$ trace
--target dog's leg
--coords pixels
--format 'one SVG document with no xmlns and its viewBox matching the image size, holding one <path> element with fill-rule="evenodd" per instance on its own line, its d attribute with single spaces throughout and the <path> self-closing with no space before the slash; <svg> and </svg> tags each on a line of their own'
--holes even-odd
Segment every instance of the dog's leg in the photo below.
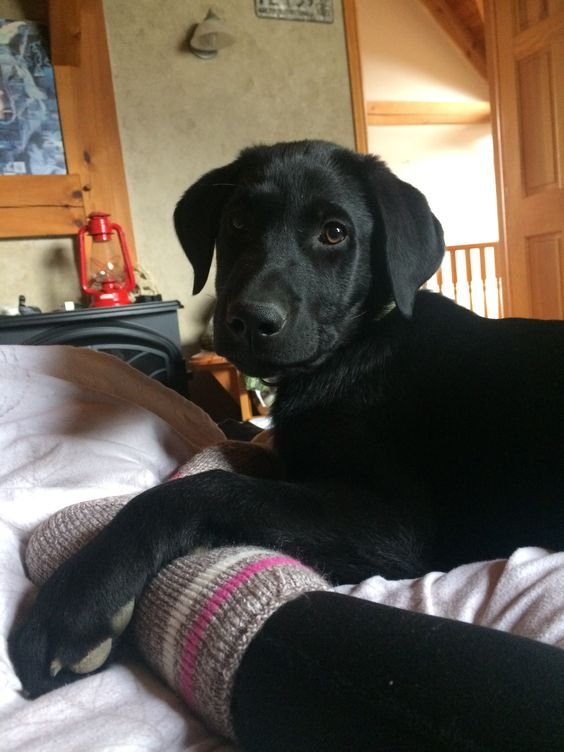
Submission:
<svg viewBox="0 0 564 752">
<path fill-rule="evenodd" d="M 133 605 L 150 579 L 168 562 L 198 547 L 231 544 L 250 544 L 282 550 L 319 569 L 334 580 L 354 580 L 375 573 L 398 577 L 419 575 L 418 550 L 412 547 L 406 523 L 387 505 L 382 505 L 380 518 L 374 496 L 353 488 L 332 489 L 331 495 L 321 487 L 255 479 L 217 470 L 173 481 L 143 493 L 127 504 L 98 536 L 56 571 L 40 592 L 26 622 L 10 637 L 10 655 L 26 691 L 34 697 L 104 665 L 118 636 L 126 624 Z"/>
</svg>

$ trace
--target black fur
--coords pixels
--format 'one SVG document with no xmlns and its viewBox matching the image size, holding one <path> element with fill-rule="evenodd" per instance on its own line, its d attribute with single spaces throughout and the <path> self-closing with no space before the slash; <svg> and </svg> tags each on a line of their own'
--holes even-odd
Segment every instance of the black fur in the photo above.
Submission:
<svg viewBox="0 0 564 752">
<path fill-rule="evenodd" d="M 532 544 L 561 550 L 564 544 L 564 323 L 521 320 L 485 320 L 443 298 L 417 289 L 438 268 L 444 251 L 442 230 L 419 191 L 395 178 L 382 161 L 321 142 L 304 142 L 248 149 L 235 162 L 203 176 L 183 197 L 175 212 L 175 228 L 195 271 L 194 292 L 204 286 L 217 245 L 215 347 L 245 372 L 278 381 L 278 395 L 273 411 L 277 448 L 285 464 L 287 481 L 273 481 L 213 472 L 168 483 L 138 496 L 95 541 L 56 573 L 42 591 L 24 626 L 12 635 L 9 651 L 25 687 L 33 697 L 76 677 L 64 671 L 52 679 L 47 668 L 55 654 L 69 664 L 107 635 L 110 616 L 132 597 L 138 597 L 148 579 L 167 561 L 202 544 L 248 543 L 283 549 L 318 567 L 336 582 L 357 580 L 378 573 L 396 579 L 473 560 L 506 556 L 519 546 Z"/>
</svg>

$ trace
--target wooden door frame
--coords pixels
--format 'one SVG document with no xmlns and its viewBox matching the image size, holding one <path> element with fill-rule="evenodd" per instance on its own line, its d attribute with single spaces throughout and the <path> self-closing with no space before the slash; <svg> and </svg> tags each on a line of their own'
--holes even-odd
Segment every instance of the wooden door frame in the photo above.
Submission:
<svg viewBox="0 0 564 752">
<path fill-rule="evenodd" d="M 493 144 L 497 207 L 498 212 L 499 254 L 503 264 L 504 286 L 504 316 L 513 316 L 513 302 L 511 278 L 511 267 L 508 257 L 506 223 L 505 188 L 503 162 L 503 156 L 501 148 L 502 138 L 502 128 L 499 101 L 499 62 L 497 57 L 495 40 L 497 35 L 495 14 L 490 0 L 484 0 L 484 17 L 485 39 L 488 79 L 490 95 L 492 136 Z"/>
<path fill-rule="evenodd" d="M 349 77 L 355 144 L 357 151 L 368 154 L 368 137 L 366 111 L 362 74 L 362 69 L 358 31 L 358 22 L 356 0 L 342 0 L 343 21 L 344 25 Z"/>
</svg>

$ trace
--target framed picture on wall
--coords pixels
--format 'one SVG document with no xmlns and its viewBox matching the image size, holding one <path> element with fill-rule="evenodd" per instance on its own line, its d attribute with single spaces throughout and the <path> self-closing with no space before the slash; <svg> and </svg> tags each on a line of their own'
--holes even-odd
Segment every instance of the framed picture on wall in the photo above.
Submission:
<svg viewBox="0 0 564 752">
<path fill-rule="evenodd" d="M 49 56 L 46 27 L 34 21 L 20 20 L 16 21 L 0 18 L 0 175 L 59 175 L 67 173 L 53 69 Z"/>
<path fill-rule="evenodd" d="M 263 18 L 300 21 L 308 21 L 328 23 L 332 23 L 334 19 L 333 8 L 333 0 L 255 0 L 255 12 L 258 17 Z"/>
</svg>

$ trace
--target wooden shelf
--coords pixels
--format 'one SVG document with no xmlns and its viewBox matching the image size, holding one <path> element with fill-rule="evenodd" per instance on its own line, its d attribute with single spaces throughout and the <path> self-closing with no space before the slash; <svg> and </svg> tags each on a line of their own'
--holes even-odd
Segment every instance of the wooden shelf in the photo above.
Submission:
<svg viewBox="0 0 564 752">
<path fill-rule="evenodd" d="M 464 101 L 442 102 L 410 101 L 368 101 L 366 107 L 367 121 L 369 125 L 415 125 L 438 124 L 473 124 L 490 122 L 490 103 L 485 101 Z"/>
</svg>

